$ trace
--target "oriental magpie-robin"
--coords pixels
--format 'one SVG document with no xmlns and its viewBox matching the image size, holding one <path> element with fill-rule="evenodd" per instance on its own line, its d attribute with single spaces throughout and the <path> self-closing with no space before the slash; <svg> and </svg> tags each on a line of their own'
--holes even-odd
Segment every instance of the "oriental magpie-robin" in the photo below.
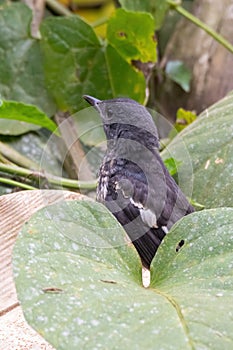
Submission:
<svg viewBox="0 0 233 350">
<path fill-rule="evenodd" d="M 84 99 L 98 111 L 102 119 L 103 125 L 107 140 L 107 150 L 99 172 L 99 178 L 97 192 L 97 200 L 105 204 L 123 226 L 139 254 L 143 267 L 149 270 L 151 262 L 162 240 L 174 223 L 182 217 L 194 211 L 192 207 L 166 168 L 159 154 L 159 143 L 157 129 L 150 114 L 146 108 L 133 100 L 126 98 L 119 98 L 101 101 L 85 94 Z"/>
</svg>

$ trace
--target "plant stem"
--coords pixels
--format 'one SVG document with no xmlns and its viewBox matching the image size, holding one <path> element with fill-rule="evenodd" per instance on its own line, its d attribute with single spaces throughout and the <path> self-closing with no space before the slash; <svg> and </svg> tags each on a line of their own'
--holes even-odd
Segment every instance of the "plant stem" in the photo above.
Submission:
<svg viewBox="0 0 233 350">
<path fill-rule="evenodd" d="M 18 187 L 29 190 L 35 190 L 38 189 L 34 187 L 23 183 L 21 183 L 17 181 L 15 181 L 11 179 L 0 177 L 0 183 L 2 183 L 7 184 L 11 186 Z"/>
<path fill-rule="evenodd" d="M 92 28 L 96 28 L 108 22 L 109 19 L 107 17 L 103 17 L 90 24 Z"/>
<path fill-rule="evenodd" d="M 34 171 L 24 168 L 0 163 L 0 171 L 6 173 L 25 177 L 29 177 L 36 181 L 36 182 L 40 183 L 41 179 L 46 180 L 51 184 L 57 186 L 76 189 L 90 190 L 94 190 L 96 187 L 96 180 L 90 181 L 81 181 L 68 179 L 56 176 L 43 172 L 38 171 Z"/>
<path fill-rule="evenodd" d="M 176 2 L 171 0 L 167 0 L 167 3 L 176 11 L 183 16 L 202 29 L 212 37 L 218 42 L 232 53 L 233 53 L 233 47 L 230 42 L 225 39 L 224 37 L 219 34 L 206 24 L 190 13 L 177 3 Z"/>
<path fill-rule="evenodd" d="M 8 159 L 12 162 L 24 167 L 31 169 L 38 169 L 39 166 L 33 161 L 22 155 L 17 151 L 5 143 L 0 141 L 0 152 L 4 157 Z"/>
<path fill-rule="evenodd" d="M 46 0 L 46 3 L 50 9 L 51 8 L 56 14 L 60 15 L 69 16 L 74 15 L 73 13 L 64 6 L 55 0 Z"/>
</svg>

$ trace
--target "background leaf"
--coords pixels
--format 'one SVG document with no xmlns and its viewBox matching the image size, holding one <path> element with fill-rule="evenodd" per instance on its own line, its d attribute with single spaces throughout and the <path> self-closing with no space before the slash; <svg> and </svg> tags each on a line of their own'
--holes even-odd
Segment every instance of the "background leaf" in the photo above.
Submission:
<svg viewBox="0 0 233 350">
<path fill-rule="evenodd" d="M 233 209 L 219 209 L 191 214 L 180 221 L 171 231 L 159 249 L 158 254 L 153 261 L 152 288 L 146 290 L 141 286 L 139 258 L 134 248 L 126 243 L 125 235 L 121 226 L 103 206 L 94 202 L 79 201 L 50 206 L 35 214 L 24 227 L 16 242 L 13 260 L 17 292 L 27 320 L 33 327 L 58 349 L 94 348 L 98 342 L 100 348 L 116 349 L 124 347 L 125 349 L 140 348 L 154 349 L 154 343 L 158 348 L 169 349 L 196 349 L 205 343 L 205 349 L 221 349 L 233 345 L 229 304 L 232 297 L 233 278 L 232 274 L 233 244 Z M 176 247 L 181 238 L 186 242 L 177 254 Z"/>
<path fill-rule="evenodd" d="M 143 104 L 145 97 L 146 84 L 144 76 L 142 72 L 135 69 L 122 58 L 114 48 L 109 44 L 106 49 L 106 60 L 107 60 L 109 76 L 107 77 L 110 79 L 112 92 L 114 97 L 124 96 L 125 97 L 129 97 Z"/>
<path fill-rule="evenodd" d="M 166 14 L 169 8 L 169 6 L 166 0 L 138 0 L 134 1 L 128 0 L 119 0 L 120 3 L 122 7 L 128 10 L 135 11 L 147 12 L 151 13 L 154 17 L 155 25 L 155 29 L 158 30 L 162 25 Z"/>
<path fill-rule="evenodd" d="M 44 80 L 44 74 L 42 62 L 42 58 L 39 41 L 31 37 L 30 32 L 30 27 L 32 16 L 31 10 L 25 5 L 21 3 L 12 3 L 6 2 L 1 6 L 0 11 L 0 90 L 1 98 L 19 101 L 30 104 L 34 104 L 49 116 L 53 115 L 55 111 L 55 106 L 53 101 L 47 90 L 47 87 Z"/>
<path fill-rule="evenodd" d="M 182 179 L 183 186 L 191 186 L 193 180 L 193 190 L 192 197 L 198 202 L 205 205 L 208 208 L 226 206 L 233 207 L 233 164 L 232 160 L 233 148 L 233 125 L 232 120 L 233 106 L 233 93 L 229 95 L 204 112 L 190 125 L 177 135 L 162 153 L 163 159 L 173 157 L 178 161 L 182 161 L 179 170 L 179 175 Z"/>
<path fill-rule="evenodd" d="M 145 63 L 148 62 L 156 62 L 156 45 L 154 33 L 154 24 L 153 17 L 148 13 L 143 13 L 127 11 L 123 9 L 118 9 L 114 14 L 109 21 L 107 29 L 107 38 L 109 43 L 117 50 L 120 55 L 130 63 L 133 60 L 138 60 Z"/>
<path fill-rule="evenodd" d="M 185 66 L 183 62 L 178 60 L 173 60 L 175 61 L 168 61 L 168 62 L 165 69 L 166 74 L 174 81 L 179 85 L 180 85 L 185 92 L 189 92 L 190 91 L 191 71 Z"/>
<path fill-rule="evenodd" d="M 164 160 L 164 163 L 169 172 L 171 176 L 173 176 L 177 173 L 179 166 L 181 163 L 182 162 L 178 162 L 173 158 L 168 158 Z"/>
<path fill-rule="evenodd" d="M 9 146 L 10 150 L 5 154 L 2 148 L 2 144 L 0 144 L 1 153 L 6 156 L 13 162 L 21 166 L 36 170 L 40 170 L 43 174 L 44 171 L 54 175 L 67 177 L 67 173 L 63 170 L 64 156 L 59 151 L 59 141 L 62 140 L 53 134 L 53 138 L 50 140 L 50 133 L 45 129 L 41 129 L 38 131 L 29 133 L 18 136 L 0 136 L 0 140 L 5 146 Z M 0 194 L 2 195 L 15 191 L 15 187 L 0 184 Z M 23 179 L 17 177 L 15 173 L 11 176 L 4 174 L 4 177 L 9 177 L 13 179 L 20 179 L 23 183 L 30 179 L 31 185 L 37 187 L 39 182 L 34 182 L 31 177 Z M 46 178 L 41 177 L 40 182 L 40 186 L 43 188 L 50 188 Z M 26 157 L 27 160 L 20 162 L 20 158 L 16 154 L 12 159 L 12 150 L 18 151 L 20 156 Z"/>
<path fill-rule="evenodd" d="M 79 139 L 86 145 L 91 146 L 98 146 L 98 145 L 106 140 L 106 137 L 103 128 L 102 122 L 99 114 L 94 108 L 90 107 L 81 110 L 76 113 L 72 115 L 72 117 L 75 123 Z"/>
<path fill-rule="evenodd" d="M 171 138 L 171 139 L 176 136 L 176 135 L 190 124 L 195 120 L 196 120 L 197 116 L 194 112 L 186 110 L 182 108 L 180 108 L 177 110 L 176 117 L 176 121 L 172 129 L 169 134 L 169 138 Z"/>
<path fill-rule="evenodd" d="M 0 133 L 6 135 L 19 135 L 26 132 L 30 130 L 35 130 L 41 127 L 47 128 L 49 131 L 55 132 L 58 126 L 51 120 L 41 111 L 35 106 L 22 103 L 14 101 L 1 101 L 0 108 Z M 21 123 L 17 122 L 20 121 Z M 34 126 L 37 125 L 37 127 Z"/>
<path fill-rule="evenodd" d="M 41 45 L 44 53 L 45 65 L 45 69 L 49 90 L 52 91 L 56 102 L 60 109 L 64 110 L 68 109 L 74 112 L 88 105 L 82 100 L 82 95 L 85 94 L 96 96 L 101 99 L 106 99 L 119 96 L 127 96 L 143 102 L 145 97 L 145 80 L 143 74 L 135 69 L 120 56 L 113 47 L 100 42 L 92 28 L 77 16 L 72 16 L 68 18 L 48 18 L 42 23 L 41 30 L 42 36 Z M 128 84 L 122 84 L 122 79 L 126 80 Z"/>
</svg>

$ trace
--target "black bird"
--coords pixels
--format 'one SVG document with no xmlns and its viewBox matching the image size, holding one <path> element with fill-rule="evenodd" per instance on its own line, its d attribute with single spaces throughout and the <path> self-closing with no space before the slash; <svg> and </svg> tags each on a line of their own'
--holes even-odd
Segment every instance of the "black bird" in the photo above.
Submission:
<svg viewBox="0 0 233 350">
<path fill-rule="evenodd" d="M 146 108 L 133 100 L 126 98 L 119 98 L 102 101 L 84 94 L 84 99 L 98 111 L 102 119 L 103 125 L 107 140 L 107 150 L 99 172 L 99 178 L 97 192 L 97 200 L 105 204 L 123 226 L 139 254 L 144 269 L 149 270 L 151 262 L 162 240 L 174 223 L 182 217 L 194 211 L 192 207 L 166 168 L 159 154 L 159 143 L 157 129 L 150 114 Z M 144 285 L 148 285 L 149 281 L 144 281 Z M 145 278 L 149 278 L 149 274 Z"/>
</svg>

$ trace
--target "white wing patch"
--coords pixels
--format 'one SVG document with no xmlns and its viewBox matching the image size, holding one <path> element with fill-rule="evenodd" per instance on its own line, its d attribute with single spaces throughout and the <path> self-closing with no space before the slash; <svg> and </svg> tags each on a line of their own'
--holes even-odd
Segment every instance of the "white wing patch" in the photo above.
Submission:
<svg viewBox="0 0 233 350">
<path fill-rule="evenodd" d="M 142 220 L 147 226 L 155 228 L 159 227 L 157 225 L 157 219 L 155 214 L 149 209 L 140 209 L 140 213 Z"/>
<path fill-rule="evenodd" d="M 143 266 L 142 267 L 142 283 L 144 288 L 148 288 L 150 285 L 150 270 L 149 270 Z"/>
<path fill-rule="evenodd" d="M 123 178 L 123 179 L 115 183 L 116 192 L 117 190 L 121 190 L 122 193 L 125 198 L 129 198 L 132 197 L 133 193 L 133 186 L 131 182 L 127 179 Z"/>
<path fill-rule="evenodd" d="M 158 228 L 157 223 L 157 219 L 155 213 L 154 213 L 149 209 L 145 209 L 141 203 L 136 202 L 131 198 L 130 197 L 130 202 L 139 209 L 141 218 L 144 223 L 149 227 Z"/>
<path fill-rule="evenodd" d="M 140 203 L 136 202 L 131 198 L 130 197 L 130 202 L 136 207 L 140 209 L 143 209 L 143 205 Z"/>
</svg>

